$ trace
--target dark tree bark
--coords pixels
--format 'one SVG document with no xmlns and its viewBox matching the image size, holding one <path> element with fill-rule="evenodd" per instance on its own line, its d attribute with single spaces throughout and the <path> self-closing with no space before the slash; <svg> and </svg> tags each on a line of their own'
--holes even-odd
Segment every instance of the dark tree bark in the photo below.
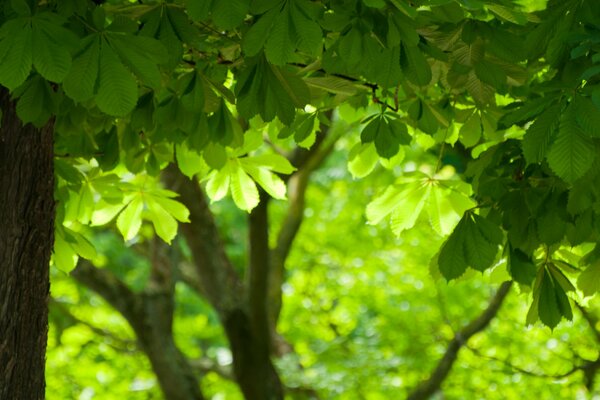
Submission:
<svg viewBox="0 0 600 400">
<path fill-rule="evenodd" d="M 54 220 L 53 137 L 51 123 L 39 130 L 31 125 L 23 126 L 16 114 L 15 105 L 6 89 L 0 88 L 0 108 L 3 114 L 0 130 L 0 352 L 0 400 L 27 399 L 43 399 L 45 388 L 45 355 L 48 325 L 49 271 L 49 261 L 53 245 Z"/>
</svg>

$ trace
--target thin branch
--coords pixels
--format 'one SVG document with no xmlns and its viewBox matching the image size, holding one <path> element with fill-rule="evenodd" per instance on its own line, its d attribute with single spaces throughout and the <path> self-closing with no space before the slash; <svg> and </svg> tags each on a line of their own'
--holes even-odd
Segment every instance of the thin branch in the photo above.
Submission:
<svg viewBox="0 0 600 400">
<path fill-rule="evenodd" d="M 123 282 L 113 273 L 107 269 L 102 269 L 94 267 L 88 260 L 80 259 L 75 269 L 71 272 L 71 276 L 81 283 L 101 296 L 113 307 L 119 311 L 130 323 L 138 319 L 143 308 L 142 300 Z"/>
<path fill-rule="evenodd" d="M 505 359 L 501 359 L 496 357 L 484 354 L 477 349 L 468 345 L 464 346 L 476 355 L 481 358 L 499 363 L 511 370 L 516 371 L 525 375 L 538 378 L 557 379 L 561 379 L 565 378 L 582 369 L 583 369 L 583 366 L 573 366 L 571 369 L 564 373 L 558 374 L 548 374 L 543 372 L 541 373 L 536 372 L 522 368 L 513 364 L 509 361 Z"/>
<path fill-rule="evenodd" d="M 577 302 L 574 303 L 578 309 L 583 317 L 589 325 L 594 335 L 596 341 L 600 344 L 600 330 L 597 329 L 598 323 L 599 321 L 597 317 L 582 306 Z"/>
<path fill-rule="evenodd" d="M 52 297 L 50 297 L 49 303 L 50 307 L 60 313 L 73 323 L 79 324 L 85 326 L 91 330 L 95 334 L 107 338 L 116 343 L 119 343 L 120 346 L 110 346 L 121 352 L 131 352 L 131 347 L 137 348 L 137 344 L 135 340 L 121 338 L 106 328 L 100 328 L 91 323 L 80 318 L 73 314 L 63 302 L 59 301 Z"/>
<path fill-rule="evenodd" d="M 448 375 L 457 357 L 460 350 L 468 341 L 475 334 L 485 329 L 498 312 L 511 287 L 512 281 L 508 281 L 503 283 L 490 301 L 487 308 L 481 314 L 471 321 L 458 332 L 455 335 L 448 345 L 446 351 L 429 378 L 422 382 L 411 392 L 407 398 L 409 400 L 414 400 L 427 399 L 437 392 Z"/>
</svg>

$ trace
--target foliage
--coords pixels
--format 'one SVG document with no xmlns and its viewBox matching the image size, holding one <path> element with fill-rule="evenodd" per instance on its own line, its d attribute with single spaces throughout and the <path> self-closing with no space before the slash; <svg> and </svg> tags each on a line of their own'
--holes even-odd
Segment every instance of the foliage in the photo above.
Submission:
<svg viewBox="0 0 600 400">
<path fill-rule="evenodd" d="M 531 295 L 527 323 L 539 320 L 554 330 L 562 319 L 573 319 L 573 304 L 596 294 L 600 253 L 596 247 L 599 217 L 600 59 L 600 10 L 594 0 L 554 0 L 531 2 L 504 0 L 323 0 L 148 1 L 10 0 L 0 7 L 0 84 L 11 91 L 21 121 L 40 127 L 52 122 L 55 131 L 57 212 L 53 266 L 70 272 L 82 258 L 101 265 L 104 256 L 94 245 L 97 232 L 115 227 L 127 244 L 144 243 L 153 233 L 169 244 L 175 242 L 180 224 L 190 221 L 190 209 L 177 199 L 179 192 L 165 189 L 162 181 L 174 163 L 187 176 L 199 182 L 213 203 L 230 195 L 237 207 L 250 213 L 271 197 L 285 200 L 295 178 L 304 174 L 293 155 L 306 148 L 318 153 L 321 142 L 333 148 L 337 140 L 348 145 L 347 166 L 353 176 L 374 182 L 372 199 L 366 207 L 366 221 L 377 225 L 389 217 L 392 233 L 402 235 L 426 218 L 434 232 L 446 237 L 432 261 L 432 274 L 452 281 L 473 271 L 501 270 Z M 395 181 L 377 185 L 378 164 L 384 167 Z M 435 161 L 423 161 L 431 153 Z"/>
</svg>

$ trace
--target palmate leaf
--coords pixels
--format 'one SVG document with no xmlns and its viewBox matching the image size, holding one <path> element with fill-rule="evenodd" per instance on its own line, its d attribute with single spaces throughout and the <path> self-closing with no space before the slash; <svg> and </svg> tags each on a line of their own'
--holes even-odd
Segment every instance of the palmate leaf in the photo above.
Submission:
<svg viewBox="0 0 600 400">
<path fill-rule="evenodd" d="M 572 286 L 568 280 L 557 267 L 551 264 L 547 264 L 540 268 L 537 275 L 533 295 L 533 302 L 527 317 L 528 323 L 534 323 L 538 316 L 544 324 L 552 329 L 557 326 L 561 319 L 564 317 L 568 320 L 572 320 L 572 310 L 566 292 L 567 290 L 571 290 Z M 566 283 L 567 287 L 563 287 Z"/>
<path fill-rule="evenodd" d="M 402 202 L 402 206 L 396 208 L 392 211 L 390 225 L 393 233 L 394 233 L 398 236 L 405 230 L 410 229 L 414 226 L 424 207 L 427 203 L 431 190 L 431 186 L 426 182 L 424 184 L 407 193 Z"/>
<path fill-rule="evenodd" d="M 401 207 L 406 198 L 410 196 L 414 192 L 421 192 L 425 190 L 425 181 L 429 177 L 419 172 L 415 172 L 412 177 L 412 181 L 402 185 L 391 186 L 386 189 L 383 194 L 377 197 L 367 205 L 366 212 L 367 221 L 371 224 L 377 224 L 399 207 Z"/>
<path fill-rule="evenodd" d="M 377 152 L 373 143 L 357 143 L 350 151 L 348 158 L 348 169 L 354 178 L 361 178 L 370 174 L 375 167 L 379 159 Z"/>
<path fill-rule="evenodd" d="M 128 34 L 111 33 L 105 35 L 111 47 L 119 57 L 122 63 L 140 79 L 145 84 L 153 88 L 158 88 L 161 83 L 161 77 L 158 65 L 167 61 L 167 52 L 162 43 L 152 38 L 141 36 L 136 36 Z"/>
<path fill-rule="evenodd" d="M 7 21 L 0 29 L 0 84 L 12 90 L 21 85 L 28 76 L 31 69 L 32 61 L 32 31 L 31 27 L 26 20 L 20 19 Z"/>
<path fill-rule="evenodd" d="M 555 104 L 539 115 L 539 116 L 528 129 L 523 139 L 523 153 L 528 163 L 532 163 L 541 162 L 545 157 L 548 149 L 554 140 L 558 127 L 561 107 L 559 104 Z"/>
<path fill-rule="evenodd" d="M 455 279 L 461 275 L 466 271 L 468 266 L 480 271 L 484 271 L 492 266 L 497 254 L 503 236 L 500 228 L 486 219 L 478 215 L 470 213 L 465 213 L 463 217 L 441 249 L 438 259 L 440 271 L 447 280 Z"/>
<path fill-rule="evenodd" d="M 443 236 L 450 234 L 460 220 L 465 211 L 477 205 L 469 196 L 469 192 L 455 188 L 448 189 L 443 187 L 445 181 L 440 181 L 433 185 L 429 196 L 426 209 L 431 227 L 439 234 Z"/>
<path fill-rule="evenodd" d="M 142 223 L 142 213 L 144 208 L 144 204 L 141 196 L 136 196 L 126 205 L 117 218 L 117 228 L 125 240 L 132 240 L 138 233 Z"/>
<path fill-rule="evenodd" d="M 401 56 L 400 56 L 402 68 L 408 79 L 413 83 L 419 86 L 426 86 L 431 82 L 432 76 L 431 68 L 425 57 L 421 51 L 417 46 L 412 46 L 404 44 L 403 43 Z"/>
<path fill-rule="evenodd" d="M 160 42 L 150 38 L 121 33 L 111 32 L 110 33 L 89 35 L 81 40 L 80 49 L 75 56 L 72 67 L 65 79 L 64 85 L 65 93 L 75 101 L 80 102 L 89 100 L 95 96 L 96 103 L 99 109 L 110 116 L 123 116 L 133 111 L 138 99 L 138 84 L 132 75 L 132 71 L 144 83 L 155 88 L 160 86 L 161 77 L 157 65 L 166 60 L 166 51 Z"/>
<path fill-rule="evenodd" d="M 590 137 L 581 128 L 576 120 L 574 107 L 570 105 L 561 116 L 557 137 L 551 147 L 547 157 L 550 168 L 561 178 L 568 183 L 572 183 L 584 175 L 591 167 L 594 161 L 596 150 L 595 144 Z"/>
<path fill-rule="evenodd" d="M 199 37 L 199 33 L 183 10 L 178 7 L 174 7 L 163 2 L 162 4 L 151 8 L 152 9 L 141 17 L 142 27 L 139 34 L 146 37 L 153 38 L 161 42 L 166 49 L 168 56 L 165 62 L 168 67 L 173 68 L 179 63 L 183 54 L 183 44 L 195 44 Z M 200 1 L 194 1 L 189 4 L 198 4 L 203 3 Z"/>
<path fill-rule="evenodd" d="M 71 65 L 71 49 L 77 44 L 77 38 L 72 32 L 61 26 L 67 21 L 54 13 L 43 12 L 30 17 L 18 18 L 6 22 L 0 29 L 0 83 L 11 90 L 22 84 L 29 74 L 33 65 L 39 74 L 49 81 L 62 82 Z"/>
<path fill-rule="evenodd" d="M 264 154 L 262 155 L 234 158 L 229 158 L 224 166 L 217 170 L 213 170 L 208 176 L 206 190 L 208 197 L 213 201 L 217 201 L 226 196 L 229 191 L 235 203 L 239 208 L 249 212 L 259 204 L 259 196 L 256 184 L 257 182 L 268 194 L 277 199 L 286 199 L 286 185 L 275 173 L 287 174 L 292 173 L 295 169 L 286 158 L 277 154 Z"/>
<path fill-rule="evenodd" d="M 406 126 L 396 119 L 386 117 L 383 113 L 381 115 L 371 120 L 365 127 L 361 133 L 361 139 L 362 143 L 367 143 L 374 142 L 378 154 L 382 157 L 389 159 L 398 153 L 399 146 L 409 144 L 412 138 L 408 133 Z"/>
<path fill-rule="evenodd" d="M 99 67 L 99 71 L 97 84 L 96 103 L 99 109 L 109 115 L 116 116 L 124 116 L 133 110 L 137 102 L 138 94 L 136 81 L 121 62 L 107 41 L 103 39 L 100 46 Z"/>
<path fill-rule="evenodd" d="M 137 235 L 141 227 L 143 219 L 147 219 L 151 221 L 155 229 L 156 234 L 167 243 L 170 243 L 177 233 L 177 221 L 184 222 L 189 222 L 189 212 L 184 205 L 173 199 L 177 194 L 171 191 L 157 188 L 141 188 L 141 190 L 135 192 L 127 198 L 125 206 L 120 206 L 121 210 L 117 218 L 117 227 L 119 231 L 123 236 L 125 240 L 131 240 Z M 103 222 L 110 220 L 105 218 Z"/>
<path fill-rule="evenodd" d="M 214 23 L 221 29 L 231 29 L 239 25 L 244 19 L 248 11 L 250 0 L 244 0 L 220 1 L 218 0 L 187 0 L 186 5 L 188 12 L 192 18 L 199 21 L 203 21 L 211 17 Z"/>
<path fill-rule="evenodd" d="M 62 82 L 71 67 L 71 49 L 77 44 L 78 38 L 70 31 L 61 26 L 64 22 L 62 19 L 51 13 L 43 13 L 38 15 L 33 19 L 32 28 L 32 47 L 33 55 L 32 59 L 33 65 L 40 75 L 50 81 L 57 82 Z"/>
<path fill-rule="evenodd" d="M 87 259 L 92 259 L 96 257 L 96 250 L 93 244 L 82 234 L 61 225 L 56 227 L 55 231 L 53 251 L 51 263 L 60 270 L 66 273 L 71 272 L 75 267 L 80 256 Z"/>
<path fill-rule="evenodd" d="M 439 270 L 444 277 L 448 280 L 455 279 L 459 277 L 467 270 L 468 264 L 465 254 L 464 247 L 464 243 L 467 231 L 466 225 L 468 220 L 464 218 L 457 225 L 452 233 L 442 247 L 438 256 L 438 260 Z"/>
<path fill-rule="evenodd" d="M 19 96 L 16 109 L 18 117 L 25 123 L 32 123 L 38 127 L 45 125 L 48 120 L 56 110 L 56 96 L 49 83 L 37 74 L 31 78 L 21 87 L 14 92 L 15 96 Z"/>
<path fill-rule="evenodd" d="M 230 179 L 230 188 L 233 200 L 240 209 L 248 211 L 248 212 L 257 206 L 259 202 L 259 194 L 255 183 L 241 166 L 238 160 L 234 159 L 229 161 Z"/>
<path fill-rule="evenodd" d="M 266 121 L 271 121 L 277 116 L 286 126 L 293 122 L 296 108 L 303 108 L 310 100 L 310 92 L 307 86 L 300 78 L 293 74 L 268 63 L 264 57 L 260 57 L 239 76 L 236 91 L 238 99 L 237 107 L 241 115 L 248 119 L 258 114 Z"/>
<path fill-rule="evenodd" d="M 82 39 L 79 52 L 75 55 L 71 69 L 64 81 L 63 86 L 65 92 L 69 97 L 78 102 L 87 101 L 93 97 L 98 74 L 100 50 L 100 38 L 94 34 Z"/>
<path fill-rule="evenodd" d="M 306 0 L 289 0 L 285 2 L 272 2 L 259 6 L 253 5 L 252 11 L 258 14 L 262 14 L 258 20 L 248 31 L 244 37 L 242 47 L 247 56 L 257 55 L 263 47 L 268 61 L 275 65 L 282 65 L 291 60 L 296 49 L 300 50 L 309 54 L 317 54 L 321 47 L 322 37 L 321 29 L 317 21 L 320 8 Z"/>
<path fill-rule="evenodd" d="M 508 243 L 508 272 L 513 279 L 520 284 L 531 286 L 536 276 L 536 267 L 532 260 L 523 252 L 521 250 L 514 248 Z"/>
</svg>

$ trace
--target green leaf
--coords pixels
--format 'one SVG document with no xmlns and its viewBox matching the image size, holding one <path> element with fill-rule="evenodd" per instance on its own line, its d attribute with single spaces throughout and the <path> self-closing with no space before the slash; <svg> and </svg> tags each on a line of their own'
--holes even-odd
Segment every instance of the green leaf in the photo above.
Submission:
<svg viewBox="0 0 600 400">
<path fill-rule="evenodd" d="M 22 19 L 7 21 L 0 29 L 0 83 L 12 91 L 23 83 L 26 79 L 30 72 L 32 64 L 32 26 Z"/>
<path fill-rule="evenodd" d="M 258 114 L 267 122 L 272 120 L 276 115 L 285 125 L 290 125 L 295 117 L 295 108 L 303 108 L 310 100 L 310 91 L 304 82 L 295 75 L 268 63 L 265 58 L 261 57 L 239 75 L 236 87 L 236 93 L 238 97 L 237 109 L 247 120 Z"/>
<path fill-rule="evenodd" d="M 224 30 L 232 29 L 242 23 L 249 9 L 249 0 L 234 0 L 224 1 L 216 0 L 212 2 L 212 18 L 217 26 Z"/>
<path fill-rule="evenodd" d="M 189 148 L 185 142 L 176 147 L 176 156 L 177 164 L 182 173 L 189 178 L 191 178 L 198 174 L 208 171 L 208 167 L 203 158 L 201 154 L 194 149 Z"/>
<path fill-rule="evenodd" d="M 450 234 L 460 220 L 465 211 L 470 208 L 474 207 L 475 203 L 466 194 L 452 188 L 448 189 L 443 189 L 444 181 L 439 181 L 432 187 L 427 206 L 427 211 L 429 218 L 430 225 L 436 232 L 442 236 L 446 236 Z"/>
<path fill-rule="evenodd" d="M 303 80 L 310 88 L 314 88 L 326 91 L 330 93 L 335 94 L 347 96 L 352 96 L 358 93 L 362 88 L 351 82 L 345 79 L 340 78 L 333 76 L 329 76 L 325 77 L 308 77 Z"/>
<path fill-rule="evenodd" d="M 242 47 L 246 55 L 251 57 L 258 54 L 264 46 L 269 36 L 269 33 L 273 25 L 279 14 L 276 9 L 271 9 L 270 11 L 261 16 L 257 22 L 255 22 L 243 37 Z"/>
<path fill-rule="evenodd" d="M 409 80 L 413 83 L 419 86 L 426 86 L 432 81 L 432 75 L 431 68 L 423 54 L 418 47 L 402 44 L 401 64 L 404 72 Z"/>
<path fill-rule="evenodd" d="M 600 261 L 596 259 L 596 261 L 590 264 L 579 276 L 577 280 L 577 287 L 583 292 L 584 296 L 592 296 L 596 294 L 600 289 Z"/>
<path fill-rule="evenodd" d="M 365 127 L 361 133 L 361 141 L 364 143 L 374 142 L 378 154 L 382 157 L 389 159 L 398 153 L 400 144 L 409 144 L 412 138 L 408 133 L 406 126 L 397 120 L 393 119 L 388 119 L 382 115 L 371 120 Z"/>
<path fill-rule="evenodd" d="M 205 161 L 209 167 L 216 169 L 220 169 L 226 164 L 227 160 L 227 154 L 225 149 L 222 145 L 214 143 L 209 143 L 205 148 L 202 154 Z"/>
<path fill-rule="evenodd" d="M 492 266 L 497 254 L 499 245 L 502 239 L 502 234 L 500 228 L 489 221 L 473 213 L 472 218 L 472 223 L 466 224 L 464 245 L 465 247 L 465 256 L 469 266 L 480 271 L 484 271 Z"/>
<path fill-rule="evenodd" d="M 508 262 L 508 272 L 514 280 L 520 284 L 531 286 L 536 276 L 536 267 L 530 258 L 522 251 L 514 248 L 509 243 Z"/>
<path fill-rule="evenodd" d="M 161 86 L 161 74 L 158 65 L 166 62 L 168 57 L 167 52 L 162 43 L 152 38 L 147 37 L 113 33 L 106 35 L 108 43 L 126 67 L 131 71 L 144 83 L 153 88 L 157 88 Z"/>
<path fill-rule="evenodd" d="M 243 158 L 239 160 L 243 170 L 251 176 L 253 180 L 257 182 L 269 195 L 276 199 L 286 199 L 286 185 L 279 177 L 271 172 L 266 168 L 258 166 L 250 161 L 252 159 L 245 159 Z"/>
<path fill-rule="evenodd" d="M 162 238 L 165 242 L 170 243 L 177 233 L 177 221 L 184 222 L 189 222 L 189 211 L 184 205 L 177 201 L 169 198 L 158 195 L 150 195 L 146 197 L 146 204 L 148 208 L 148 216 L 152 223 L 158 236 Z"/>
<path fill-rule="evenodd" d="M 259 204 L 259 194 L 256 186 L 254 182 L 242 168 L 238 160 L 230 160 L 229 164 L 230 166 L 230 188 L 233 199 L 238 208 L 249 212 Z"/>
<path fill-rule="evenodd" d="M 78 102 L 82 102 L 88 100 L 93 97 L 97 80 L 99 67 L 100 45 L 100 38 L 96 35 L 91 35 L 81 40 L 81 48 L 74 58 L 71 69 L 64 80 L 63 87 L 65 92 L 69 97 Z"/>
<path fill-rule="evenodd" d="M 388 187 L 384 192 L 384 193 L 376 198 L 367 205 L 366 214 L 369 223 L 374 225 L 378 223 L 395 209 L 400 206 L 401 206 L 406 197 L 410 195 L 413 191 L 417 191 L 422 187 L 422 183 L 418 180 L 404 185 L 397 185 Z"/>
<path fill-rule="evenodd" d="M 489 62 L 485 60 L 482 60 L 474 65 L 475 73 L 480 80 L 498 89 L 502 88 L 506 85 L 507 79 L 506 74 L 503 69 L 496 64 Z"/>
<path fill-rule="evenodd" d="M 23 16 L 27 17 L 31 15 L 31 9 L 25 0 L 10 0 L 10 4 L 12 8 L 19 16 Z"/>
<path fill-rule="evenodd" d="M 54 244 L 53 248 L 52 261 L 53 265 L 60 270 L 66 273 L 68 273 L 74 269 L 77 263 L 78 258 L 77 254 L 72 245 L 74 239 L 72 235 L 68 236 L 70 240 L 67 239 L 66 234 L 63 227 L 58 227 L 55 231 Z"/>
<path fill-rule="evenodd" d="M 275 172 L 282 174 L 290 174 L 296 170 L 289 161 L 289 160 L 281 155 L 277 154 L 263 154 L 261 155 L 256 155 L 245 159 L 245 163 L 250 163 L 257 166 L 263 166 Z"/>
<path fill-rule="evenodd" d="M 402 206 L 394 208 L 391 214 L 391 226 L 392 232 L 399 236 L 404 230 L 411 229 L 415 224 L 423 208 L 427 202 L 431 191 L 431 185 L 427 184 L 420 184 L 422 185 L 417 185 L 411 190 L 407 194 L 403 199 Z"/>
<path fill-rule="evenodd" d="M 141 196 L 135 196 L 117 217 L 117 228 L 124 238 L 126 240 L 132 240 L 138 233 L 142 223 L 142 213 L 144 206 Z"/>
<path fill-rule="evenodd" d="M 100 50 L 100 64 L 96 102 L 100 110 L 109 115 L 114 116 L 122 116 L 126 115 L 134 109 L 137 101 L 137 85 L 131 74 L 123 65 L 107 42 L 103 39 Z"/>
<path fill-rule="evenodd" d="M 592 167 L 596 153 L 596 147 L 592 140 L 581 128 L 576 122 L 574 108 L 570 105 L 565 112 L 561 115 L 559 128 L 557 138 L 551 147 L 547 157 L 550 167 L 557 175 L 568 183 L 572 183 L 584 175 Z"/>
<path fill-rule="evenodd" d="M 573 101 L 573 105 L 575 116 L 575 120 L 585 134 L 596 139 L 600 137 L 600 108 L 595 105 L 590 98 L 576 95 Z"/>
<path fill-rule="evenodd" d="M 187 110 L 195 112 L 201 112 L 204 107 L 204 91 L 205 91 L 201 75 L 195 70 L 182 76 L 180 82 L 182 86 L 181 103 Z"/>
<path fill-rule="evenodd" d="M 379 158 L 373 143 L 357 143 L 350 151 L 348 158 L 348 169 L 354 178 L 361 178 L 370 174 L 375 167 Z"/>
<path fill-rule="evenodd" d="M 482 131 L 481 119 L 477 111 L 474 111 L 471 115 L 465 122 L 459 131 L 459 139 L 462 144 L 467 148 L 475 146 L 479 141 L 481 137 Z"/>
<path fill-rule="evenodd" d="M 565 292 L 562 288 L 552 277 L 551 273 L 545 268 L 544 268 L 538 293 L 533 295 L 538 297 L 538 314 L 540 319 L 544 324 L 552 329 L 557 326 L 563 316 L 569 319 L 573 318 L 569 302 Z"/>
<path fill-rule="evenodd" d="M 559 123 L 561 106 L 557 104 L 550 107 L 539 116 L 528 129 L 523 139 L 523 153 L 528 163 L 537 163 L 542 161 L 545 157 L 548 149 L 555 138 Z"/>
<path fill-rule="evenodd" d="M 441 248 L 438 258 L 439 270 L 447 281 L 460 277 L 466 270 L 468 265 L 464 249 L 464 242 L 469 228 L 467 225 L 470 218 L 468 217 L 463 217 L 453 231 Z"/>
<path fill-rule="evenodd" d="M 45 79 L 55 82 L 62 82 L 71 67 L 72 59 L 67 45 L 77 40 L 74 34 L 69 31 L 42 18 L 38 17 L 32 25 L 32 49 L 33 53 L 32 60 L 33 66 Z"/>
<path fill-rule="evenodd" d="M 45 125 L 48 120 L 56 111 L 56 107 L 55 94 L 47 81 L 37 75 L 24 84 L 21 90 L 22 92 L 17 102 L 16 111 L 20 119 L 25 123 L 32 123 L 38 127 Z"/>
<path fill-rule="evenodd" d="M 526 102 L 520 103 L 512 103 L 506 114 L 502 116 L 499 122 L 499 125 L 507 128 L 513 125 L 520 125 L 525 123 L 537 116 L 541 114 L 544 110 L 548 109 L 551 104 L 556 101 L 556 97 L 552 96 L 548 96 L 544 97 L 540 97 L 530 99 Z M 556 112 L 554 116 L 557 116 Z"/>
<path fill-rule="evenodd" d="M 217 171 L 213 171 L 210 175 L 207 183 L 206 190 L 208 197 L 213 201 L 217 201 L 221 199 L 226 196 L 229 190 L 230 180 L 230 176 L 228 164 L 221 169 Z"/>
<path fill-rule="evenodd" d="M 390 12 L 388 15 L 388 31 L 387 38 L 388 46 L 392 47 L 399 45 L 401 41 L 409 46 L 417 46 L 420 40 L 418 33 L 416 31 L 416 25 L 414 21 L 401 12 Z"/>
</svg>

